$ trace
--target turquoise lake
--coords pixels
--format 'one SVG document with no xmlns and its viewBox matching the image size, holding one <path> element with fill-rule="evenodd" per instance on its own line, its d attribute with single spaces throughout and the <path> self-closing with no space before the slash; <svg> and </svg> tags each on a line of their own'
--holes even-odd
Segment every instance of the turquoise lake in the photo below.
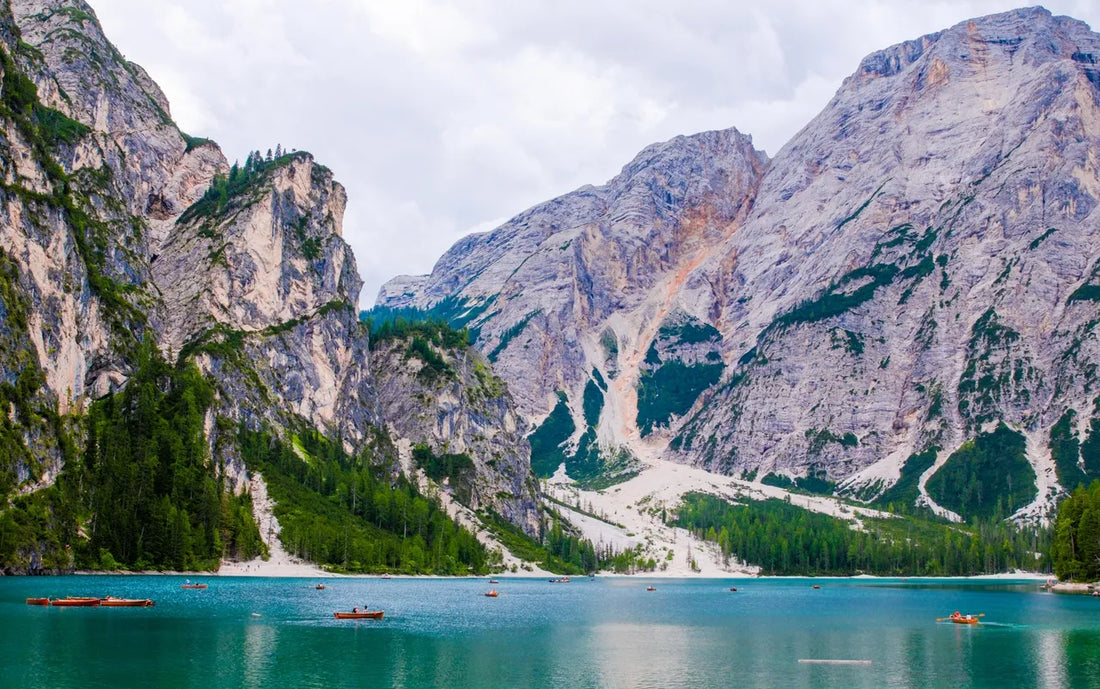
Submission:
<svg viewBox="0 0 1100 689">
<path fill-rule="evenodd" d="M 207 590 L 181 590 L 184 577 L 164 576 L 0 577 L 0 687 L 408 687 L 1042 687 L 1046 689 L 1100 687 L 1100 598 L 1044 593 L 1035 581 L 783 579 L 657 580 L 622 578 L 575 579 L 569 584 L 506 577 L 491 587 L 485 579 L 327 578 L 324 591 L 314 589 L 319 580 L 213 577 L 192 579 L 209 584 Z M 25 605 L 26 597 L 80 596 L 153 598 L 153 608 L 57 608 Z M 383 621 L 336 621 L 331 613 L 355 606 L 386 610 Z M 986 615 L 976 627 L 935 621 L 955 610 Z M 864 660 L 870 665 L 819 665 L 799 660 Z M 480 595 L 491 588 L 501 592 L 497 599 Z"/>
</svg>

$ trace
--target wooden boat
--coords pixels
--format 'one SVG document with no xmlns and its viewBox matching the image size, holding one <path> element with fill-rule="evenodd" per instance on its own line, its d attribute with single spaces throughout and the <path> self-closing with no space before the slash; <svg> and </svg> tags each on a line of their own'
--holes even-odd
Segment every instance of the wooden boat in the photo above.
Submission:
<svg viewBox="0 0 1100 689">
<path fill-rule="evenodd" d="M 377 611 L 349 612 L 334 612 L 334 619 L 375 619 L 379 620 L 383 619 L 384 614 L 384 610 Z"/>
<path fill-rule="evenodd" d="M 499 596 L 498 592 L 494 590 L 490 590 L 490 591 L 485 593 L 484 596 L 489 597 L 494 597 L 494 598 Z"/>
<path fill-rule="evenodd" d="M 50 601 L 51 606 L 64 607 L 98 607 L 100 604 L 100 598 L 78 597 L 68 597 L 63 599 L 54 599 Z"/>
<path fill-rule="evenodd" d="M 50 602 L 49 598 L 26 598 L 26 604 L 33 605 L 48 606 Z"/>
<path fill-rule="evenodd" d="M 657 590 L 656 587 L 652 586 L 647 586 L 646 589 L 648 591 L 655 591 Z"/>
<path fill-rule="evenodd" d="M 488 583 L 493 584 L 498 584 L 499 582 L 498 580 L 494 579 L 490 579 Z"/>
<path fill-rule="evenodd" d="M 199 583 L 195 584 L 185 584 L 181 585 L 180 589 L 207 589 L 207 584 Z"/>
<path fill-rule="evenodd" d="M 811 587 L 814 589 L 820 589 L 821 587 L 820 585 L 816 585 L 816 584 Z"/>
<path fill-rule="evenodd" d="M 317 584 L 315 588 L 317 590 L 323 590 L 325 589 L 325 585 L 321 584 Z"/>
<path fill-rule="evenodd" d="M 107 597 L 100 600 L 100 607 L 151 607 L 155 604 L 153 600 L 149 599 L 126 599 L 114 597 Z"/>
<path fill-rule="evenodd" d="M 731 587 L 728 589 L 732 592 L 736 592 L 738 589 L 735 587 Z"/>
</svg>

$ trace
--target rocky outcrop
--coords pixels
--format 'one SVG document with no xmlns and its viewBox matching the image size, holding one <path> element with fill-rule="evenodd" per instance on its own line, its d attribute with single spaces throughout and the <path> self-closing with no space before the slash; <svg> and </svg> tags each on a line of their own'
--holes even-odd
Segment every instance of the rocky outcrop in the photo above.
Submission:
<svg viewBox="0 0 1100 689">
<path fill-rule="evenodd" d="M 373 412 L 367 332 L 358 322 L 354 305 L 361 285 L 350 248 L 341 237 L 341 220 L 347 197 L 342 186 L 307 153 L 294 153 L 272 161 L 258 161 L 235 172 L 217 188 L 180 217 L 153 264 L 153 277 L 160 290 L 167 315 L 161 343 L 172 352 L 198 355 L 204 370 L 214 372 L 223 392 L 220 414 L 254 427 L 280 419 L 279 426 L 292 425 L 286 415 L 297 418 L 355 447 L 367 437 L 367 429 L 380 421 Z"/>
<path fill-rule="evenodd" d="M 27 274 L 35 313 L 42 317 L 30 330 L 41 335 L 39 354 L 50 390 L 60 399 L 63 413 L 71 400 L 100 395 L 123 382 L 127 375 L 126 342 L 148 322 L 155 325 L 162 320 L 148 266 L 164 233 L 165 213 L 177 215 L 202 195 L 216 171 L 225 170 L 225 159 L 213 145 L 190 149 L 168 115 L 164 96 L 140 68 L 125 61 L 103 35 L 91 9 L 81 2 L 11 2 L 18 37 L 7 49 L 20 69 L 33 77 L 40 102 L 60 114 L 47 116 L 50 126 L 37 127 L 38 142 L 27 137 L 34 129 L 15 131 L 9 139 L 16 167 L 11 178 L 30 193 L 46 193 L 53 197 L 27 207 L 28 194 L 17 194 L 7 202 L 12 222 L 5 225 L 3 243 Z M 43 110 L 32 105 L 29 119 L 41 123 Z M 37 227 L 29 231 L 18 219 L 30 217 Z M 60 212 L 43 213 L 42 202 Z"/>
<path fill-rule="evenodd" d="M 603 431 L 607 444 L 616 446 L 628 432 L 619 420 L 632 418 L 638 364 L 659 327 L 672 310 L 671 300 L 688 272 L 707 254 L 708 248 L 736 230 L 768 160 L 752 147 L 751 139 L 732 129 L 678 138 L 645 149 L 618 176 L 602 187 L 585 187 L 520 214 L 495 231 L 463 239 L 444 255 L 427 278 L 400 278 L 384 287 L 379 302 L 382 306 L 432 308 L 455 323 L 476 329 L 478 347 L 488 355 L 529 419 L 544 418 L 557 402 L 556 391 L 566 391 L 578 436 L 586 429 L 581 401 L 593 368 L 601 370 L 620 394 L 608 396 Z"/>
<path fill-rule="evenodd" d="M 232 484 L 243 475 L 232 439 L 240 425 L 291 433 L 314 427 L 354 451 L 376 447 L 389 407 L 410 415 L 417 403 L 392 392 L 384 406 L 376 395 L 368 335 L 355 309 L 362 284 L 350 249 L 340 235 L 347 193 L 308 153 L 259 157 L 231 167 L 215 143 L 183 134 L 172 121 L 164 94 L 140 67 L 126 61 L 104 36 L 91 8 L 79 0 L 16 0 L 0 8 L 0 47 L 4 48 L 0 203 L 6 215 L 0 233 L 0 393 L 12 409 L 0 425 L 0 494 L 48 486 L 74 450 L 65 428 L 76 426 L 88 401 L 127 384 L 137 342 L 151 338 L 171 360 L 194 360 L 218 390 L 206 427 L 214 462 Z M 465 435 L 467 428 L 514 416 L 507 396 L 497 395 L 490 410 L 483 404 L 461 428 L 436 428 L 431 440 L 466 447 L 477 463 L 475 502 L 496 509 L 528 531 L 537 531 L 538 518 L 521 436 L 482 445 Z M 463 397 L 462 380 L 450 393 Z M 505 501 L 496 494 L 517 488 Z"/>
<path fill-rule="evenodd" d="M 846 80 L 830 104 L 770 161 L 742 146 L 715 149 L 714 142 L 742 140 L 728 131 L 673 141 L 646 151 L 606 188 L 584 189 L 522 214 L 492 233 L 465 238 L 443 257 L 429 276 L 383 288 L 382 303 L 427 306 L 480 327 L 479 347 L 501 361 L 500 374 L 515 388 L 525 415 L 537 421 L 553 406 L 555 390 L 568 390 L 573 401 L 593 367 L 612 379 L 599 432 L 643 453 L 656 452 L 717 471 L 759 477 L 772 473 L 819 478 L 869 500 L 900 479 L 911 456 L 931 449 L 938 458 L 919 476 L 922 501 L 936 503 L 923 486 L 959 446 L 1002 421 L 1027 438 L 1028 459 L 1039 478 L 1039 496 L 1021 515 L 1047 511 L 1059 488 L 1048 444 L 1050 428 L 1069 409 L 1076 411 L 1076 439 L 1084 441 L 1096 391 L 1097 264 L 1100 259 L 1095 216 L 1100 187 L 1094 151 L 1100 138 L 1100 38 L 1083 23 L 1034 8 L 980 18 L 873 54 Z M 697 375 L 685 383 L 681 370 L 709 363 L 703 350 L 667 366 L 668 355 L 687 350 L 659 334 L 685 317 L 714 329 L 724 373 L 696 397 L 647 417 L 637 399 L 664 399 L 705 379 Z M 631 179 L 649 179 L 693 195 L 629 194 Z M 523 329 L 500 349 L 504 334 L 530 315 Z M 665 158 L 673 150 L 698 153 Z"/>
<path fill-rule="evenodd" d="M 428 362 L 419 357 L 413 336 L 387 339 L 375 344 L 372 363 L 380 413 L 389 428 L 391 437 L 405 439 L 420 447 L 412 455 L 422 470 L 429 454 L 453 465 L 442 481 L 462 503 L 474 510 L 492 510 L 533 536 L 540 533 L 538 487 L 530 470 L 530 448 L 525 437 L 526 426 L 516 411 L 504 381 L 495 374 L 485 357 L 471 348 L 448 348 L 420 339 L 437 357 Z"/>
<path fill-rule="evenodd" d="M 897 479 L 908 456 L 932 447 L 943 449 L 938 466 L 961 444 L 1001 419 L 1019 431 L 1044 435 L 1069 407 L 1090 418 L 1097 385 L 1091 367 L 1099 353 L 1091 326 L 1097 305 L 1080 290 L 1100 256 L 1093 214 L 1100 189 L 1095 162 L 1088 153 L 1100 136 L 1096 67 L 1086 56 L 1100 54 L 1100 38 L 1080 22 L 1031 8 L 976 20 L 869 56 L 824 111 L 776 156 L 741 232 L 690 278 L 684 297 L 714 304 L 732 356 L 745 357 L 726 385 L 709 397 L 681 433 L 680 457 L 726 471 L 760 470 L 800 475 L 817 469 L 854 487 Z M 852 434 L 858 443 L 819 442 L 824 432 L 830 439 Z M 1049 469 L 1041 455 L 1030 457 L 1037 469 Z"/>
</svg>

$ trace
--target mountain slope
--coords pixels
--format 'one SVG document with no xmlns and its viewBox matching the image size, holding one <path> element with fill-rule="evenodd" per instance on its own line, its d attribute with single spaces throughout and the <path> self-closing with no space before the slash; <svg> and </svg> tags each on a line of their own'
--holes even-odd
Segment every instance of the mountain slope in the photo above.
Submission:
<svg viewBox="0 0 1100 689">
<path fill-rule="evenodd" d="M 78 0 L 15 0 L 0 7 L 3 83 L 0 92 L 0 203 L 6 218 L 0 229 L 0 391 L 12 411 L 0 418 L 1 566 L 21 571 L 71 568 L 74 555 L 89 567 L 115 561 L 92 550 L 120 548 L 121 565 L 163 564 L 165 549 L 126 537 L 87 546 L 88 526 L 126 501 L 94 501 L 98 483 L 110 480 L 96 465 L 97 428 L 131 439 L 109 454 L 112 470 L 125 467 L 147 512 L 175 518 L 172 534 L 198 529 L 198 508 L 180 501 L 178 475 L 213 487 L 201 510 L 237 519 L 250 479 L 244 451 L 257 436 L 293 449 L 302 437 L 327 448 L 351 486 L 369 471 L 381 490 L 396 490 L 411 504 L 423 499 L 399 473 L 400 428 L 386 422 L 376 388 L 369 334 L 354 308 L 361 285 L 350 249 L 340 236 L 346 195 L 342 186 L 306 153 L 250 158 L 230 167 L 215 143 L 183 134 L 172 121 L 164 94 L 140 67 L 126 61 L 104 36 L 91 8 Z M 501 513 L 532 535 L 542 527 L 522 439 L 516 436 L 506 463 L 478 455 L 472 483 L 479 506 Z M 494 407 L 480 411 L 479 425 L 497 425 L 514 416 L 509 396 L 498 395 Z M 482 427 L 440 429 L 435 440 L 488 451 L 471 439 Z M 220 546 L 205 516 L 201 553 L 172 561 L 205 564 Z M 128 390 L 131 379 L 142 371 L 142 396 Z M 167 429 L 185 416 L 176 441 Z M 481 563 L 485 552 L 465 554 Z M 448 568 L 466 566 L 451 558 Z M 229 544 L 225 555 L 241 554 Z"/>
<path fill-rule="evenodd" d="M 423 307 L 475 332 L 477 346 L 486 353 L 517 399 L 520 410 L 530 419 L 542 421 L 558 403 L 557 391 L 564 393 L 575 431 L 572 443 L 581 455 L 597 444 L 614 451 L 632 431 L 636 394 L 632 386 L 648 344 L 668 317 L 684 322 L 707 318 L 707 312 L 679 313 L 672 301 L 686 275 L 706 257 L 710 247 L 735 231 L 754 194 L 767 158 L 753 148 L 749 138 L 732 129 L 679 138 L 647 148 L 604 187 L 586 187 L 527 211 L 491 233 L 470 236 L 448 251 L 428 278 L 410 281 L 398 279 L 383 288 L 378 304 L 386 308 Z M 601 387 L 609 386 L 616 392 L 603 396 L 599 443 L 583 436 L 588 428 L 595 434 L 594 421 L 586 421 L 583 405 L 595 368 Z"/>
<path fill-rule="evenodd" d="M 872 499 L 903 480 L 906 498 L 951 516 L 937 501 L 997 470 L 982 449 L 1000 422 L 1005 423 L 1023 462 L 1013 475 L 1031 489 L 1002 496 L 993 488 L 973 494 L 981 502 L 1005 498 L 998 514 L 1044 517 L 1070 475 L 1060 478 L 1049 446 L 1051 429 L 1069 410 L 1077 420 L 1069 436 L 1088 445 L 1096 386 L 1096 267 L 1100 254 L 1094 214 L 1100 189 L 1094 154 L 1100 135 L 1100 38 L 1081 22 L 1034 8 L 981 18 L 872 54 L 844 83 L 830 104 L 769 162 L 748 147 L 715 146 L 715 141 L 746 141 L 735 132 L 701 134 L 649 148 L 607 187 L 583 189 L 525 213 L 493 232 L 461 240 L 425 278 L 398 278 L 379 293 L 383 306 L 417 305 L 479 328 L 478 347 L 502 362 L 501 375 L 519 390 L 521 411 L 538 424 L 556 407 L 556 392 L 565 393 L 572 423 L 554 437 L 567 461 L 590 428 L 581 403 L 588 381 L 608 380 L 596 434 L 605 448 L 624 447 L 637 457 L 660 455 L 715 471 L 779 483 L 800 478 L 804 487 Z M 583 258 L 571 255 L 568 230 L 578 228 L 582 239 L 593 216 L 607 219 L 598 274 L 616 279 L 590 279 Z M 672 180 L 669 186 L 691 190 L 684 197 L 630 194 L 624 179 Z M 1095 469 L 1080 455 L 1061 460 L 1085 474 Z M 658 151 L 682 151 L 674 176 Z M 643 236 L 654 252 L 623 250 Z M 600 213 L 622 203 L 630 213 Z"/>
<path fill-rule="evenodd" d="M 723 331 L 746 333 L 732 345 L 739 356 L 754 352 L 682 431 L 679 451 L 721 470 L 781 471 L 800 475 L 821 470 L 831 479 L 879 489 L 899 475 L 902 462 L 913 453 L 939 447 L 941 465 L 955 449 L 1001 420 L 1036 440 L 1030 460 L 1039 475 L 1050 469 L 1045 434 L 1068 407 L 1090 416 L 1095 383 L 1087 362 L 1096 360 L 1093 301 L 1070 298 L 1088 279 L 1099 250 L 1091 216 L 1097 200 L 1097 169 L 1088 152 L 1100 135 L 1096 71 L 1089 56 L 1100 52 L 1098 38 L 1081 23 L 1034 9 L 987 17 L 869 56 L 828 107 L 779 153 L 764 179 L 746 228 L 721 252 L 740 256 L 736 266 L 722 266 L 716 259 L 691 278 L 695 298 L 712 298 L 727 324 Z M 714 283 L 745 285 L 720 294 L 709 287 Z M 1045 502 L 1053 498 L 1054 481 L 1045 481 Z"/>
</svg>

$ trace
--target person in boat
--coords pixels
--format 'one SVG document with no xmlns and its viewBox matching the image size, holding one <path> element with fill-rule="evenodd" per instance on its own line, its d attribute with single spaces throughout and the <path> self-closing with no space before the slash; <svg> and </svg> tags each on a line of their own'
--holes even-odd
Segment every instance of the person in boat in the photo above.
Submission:
<svg viewBox="0 0 1100 689">
<path fill-rule="evenodd" d="M 353 607 L 353 613 L 357 613 L 359 612 L 359 608 L 357 607 Z"/>
</svg>

